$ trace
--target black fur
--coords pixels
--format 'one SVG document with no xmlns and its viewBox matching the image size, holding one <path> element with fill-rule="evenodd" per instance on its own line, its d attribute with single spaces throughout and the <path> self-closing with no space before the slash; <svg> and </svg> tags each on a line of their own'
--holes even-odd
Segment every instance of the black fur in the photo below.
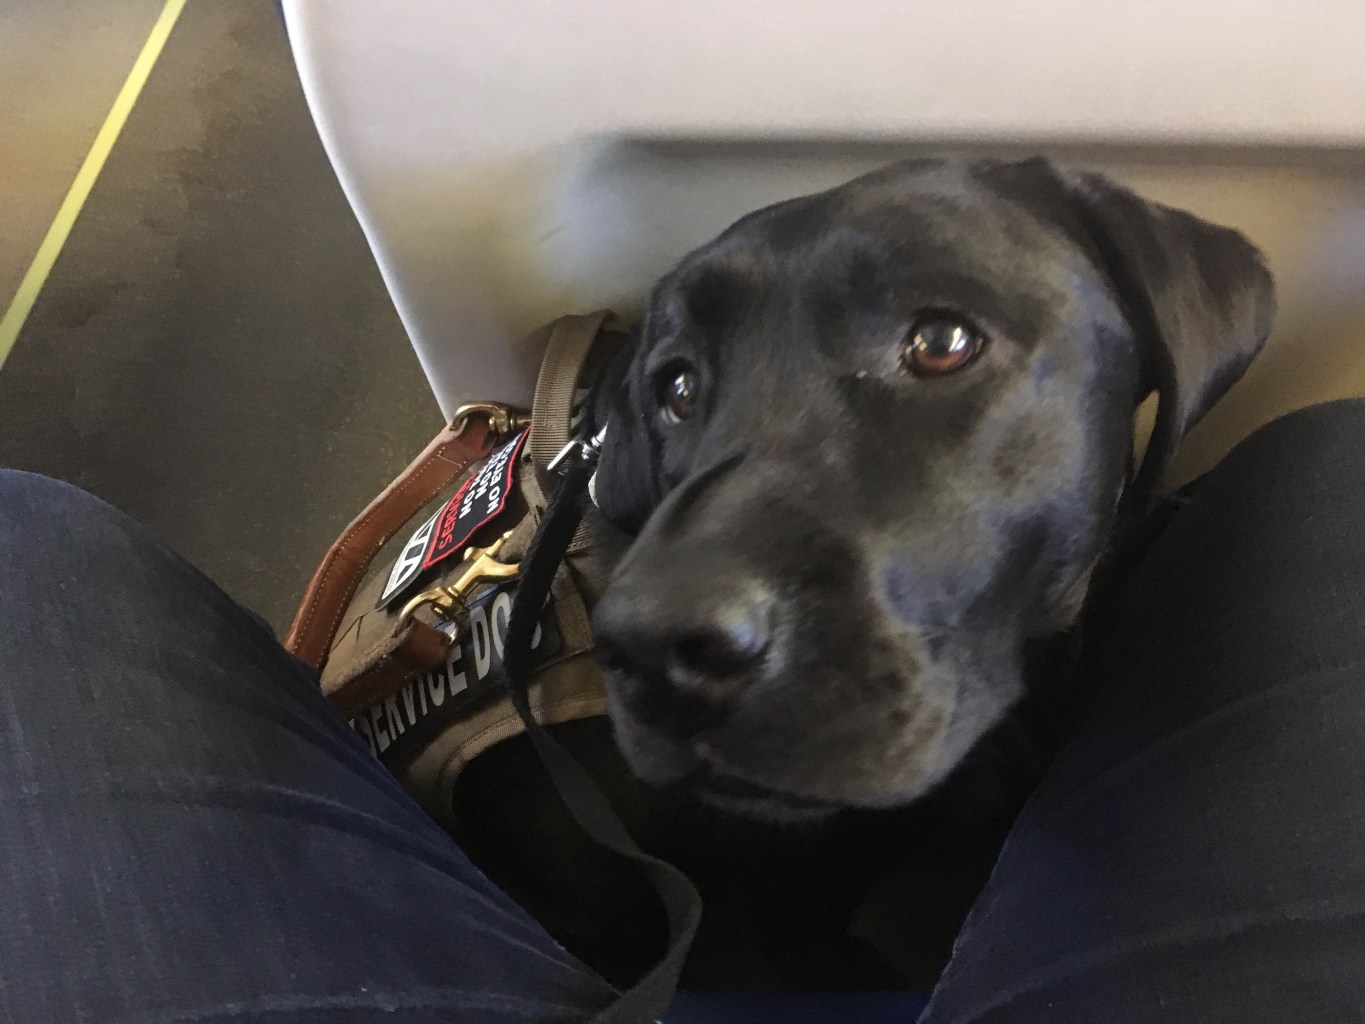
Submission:
<svg viewBox="0 0 1365 1024">
<path fill-rule="evenodd" d="M 693 987 L 931 985 L 1005 832 L 1064 725 L 1077 621 L 1116 527 L 1146 523 L 1148 500 L 1180 437 L 1234 381 L 1265 339 L 1273 309 L 1272 286 L 1255 250 L 1238 234 L 1143 200 L 1108 181 L 1046 164 L 923 160 L 889 167 L 831 191 L 757 211 L 687 258 L 657 286 L 636 349 L 615 360 L 597 389 L 594 418 L 610 420 L 596 487 L 603 514 L 636 537 L 600 533 L 625 549 L 597 606 L 594 623 L 610 672 L 611 732 L 599 718 L 563 725 L 556 732 L 606 789 L 641 845 L 686 869 L 702 889 L 707 909 L 687 973 Z M 629 983 L 661 953 L 658 913 L 647 887 L 575 830 L 523 737 L 500 744 L 465 770 L 456 796 L 461 846 L 575 953 L 618 983 Z M 671 644 L 740 609 L 768 626 L 772 641 L 753 669 L 699 682 L 669 663 Z M 951 311 L 991 337 L 980 359 L 957 375 L 930 380 L 907 375 L 899 360 L 906 332 L 921 310 Z M 674 426 L 658 415 L 655 375 L 683 357 L 697 367 L 697 414 Z M 1143 471 L 1128 486 L 1134 405 L 1159 390 L 1157 426 Z"/>
<path fill-rule="evenodd" d="M 1149 202 L 1102 178 L 1060 170 L 1046 162 L 920 160 L 885 168 L 830 191 L 754 212 L 684 260 L 655 289 L 635 354 L 609 401 L 609 427 L 595 490 L 604 516 L 637 534 L 595 611 L 594 628 L 611 665 L 611 715 L 617 740 L 632 769 L 652 785 L 685 785 L 713 803 L 770 820 L 816 816 L 838 808 L 903 806 L 938 787 L 1035 684 L 1027 665 L 1029 647 L 1074 626 L 1094 567 L 1112 534 L 1130 460 L 1133 409 L 1153 388 L 1161 392 L 1157 429 L 1132 507 L 1139 511 L 1182 435 L 1235 380 L 1265 340 L 1273 313 L 1272 283 L 1255 249 L 1239 234 Z M 771 642 L 753 668 L 701 688 L 680 683 L 675 663 L 680 638 L 706 636 L 718 619 L 760 604 Z M 942 379 L 912 376 L 899 361 L 907 330 L 924 311 L 949 312 L 986 333 L 990 342 L 973 366 Z M 672 424 L 658 413 L 656 375 L 683 360 L 694 366 L 701 399 L 695 416 Z"/>
</svg>

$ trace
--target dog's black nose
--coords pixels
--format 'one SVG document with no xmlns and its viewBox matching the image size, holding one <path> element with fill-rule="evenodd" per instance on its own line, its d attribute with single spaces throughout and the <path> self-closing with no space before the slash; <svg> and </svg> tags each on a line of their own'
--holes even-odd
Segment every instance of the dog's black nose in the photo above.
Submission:
<svg viewBox="0 0 1365 1024">
<path fill-rule="evenodd" d="M 772 630 L 771 597 L 748 595 L 742 598 L 718 602 L 690 628 L 672 639 L 666 652 L 665 672 L 670 681 L 680 688 L 706 690 L 730 685 L 726 682 L 746 673 L 761 661 L 770 647 Z"/>
<path fill-rule="evenodd" d="M 593 628 L 607 666 L 650 680 L 666 682 L 678 697 L 713 705 L 725 705 L 746 687 L 772 649 L 775 603 L 770 592 L 756 581 L 712 581 L 701 587 L 670 587 L 665 581 L 643 593 L 630 586 L 609 588 L 595 611 Z"/>
</svg>

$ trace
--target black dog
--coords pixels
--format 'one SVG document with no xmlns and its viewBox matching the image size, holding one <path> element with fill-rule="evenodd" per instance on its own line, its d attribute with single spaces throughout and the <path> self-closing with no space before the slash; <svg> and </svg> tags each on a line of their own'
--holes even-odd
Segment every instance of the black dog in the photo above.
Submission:
<svg viewBox="0 0 1365 1024">
<path fill-rule="evenodd" d="M 594 628 L 608 667 L 612 731 L 637 784 L 598 723 L 572 723 L 560 735 L 609 787 L 645 846 L 684 865 L 702 884 L 711 925 L 745 919 L 751 939 L 720 938 L 707 979 L 752 984 L 755 975 L 732 967 L 737 951 L 761 947 L 794 976 L 818 985 L 879 983 L 857 970 L 862 954 L 839 946 L 874 874 L 912 864 L 928 881 L 905 910 L 906 929 L 924 931 L 924 973 L 900 981 L 930 981 L 1018 803 L 1038 772 L 1029 735 L 1046 730 L 1067 675 L 1049 641 L 1071 636 L 1115 529 L 1142 516 L 1179 439 L 1234 382 L 1264 342 L 1273 316 L 1273 285 L 1255 249 L 1239 234 L 1144 200 L 1100 177 L 1061 170 L 1046 162 L 920 160 L 889 167 L 822 194 L 791 200 L 748 216 L 686 259 L 657 286 L 634 351 L 599 389 L 597 418 L 608 426 L 594 491 L 603 516 L 633 535 L 595 611 Z M 468 786 L 507 793 L 466 808 L 467 845 L 495 879 L 548 921 L 576 952 L 623 981 L 653 953 L 642 937 L 601 925 L 649 897 L 591 858 L 520 743 L 502 744 L 468 768 Z M 1155 390 L 1158 418 L 1140 472 L 1132 473 L 1133 409 Z M 795 832 L 689 813 L 691 797 L 760 822 L 807 822 Z M 519 851 L 543 873 L 535 882 L 507 868 Z M 585 867 L 576 896 L 553 891 L 575 865 Z M 568 904 L 598 909 L 571 919 Z"/>
<path fill-rule="evenodd" d="M 1160 392 L 1159 420 L 1142 473 L 1122 505 L 1139 509 L 1181 437 L 1239 376 L 1264 342 L 1273 316 L 1273 286 L 1257 252 L 1240 234 L 1146 201 L 1098 176 L 1069 173 L 1044 162 L 918 160 L 889 167 L 822 194 L 791 200 L 750 215 L 686 259 L 656 287 L 635 355 L 612 402 L 596 492 L 603 514 L 638 534 L 595 612 L 594 629 L 611 667 L 611 719 L 631 768 L 655 785 L 685 780 L 704 798 L 753 815 L 779 818 L 908 803 L 934 789 L 1027 691 L 1029 643 L 1073 627 L 1128 485 L 1134 406 L 1153 390 Z"/>
</svg>

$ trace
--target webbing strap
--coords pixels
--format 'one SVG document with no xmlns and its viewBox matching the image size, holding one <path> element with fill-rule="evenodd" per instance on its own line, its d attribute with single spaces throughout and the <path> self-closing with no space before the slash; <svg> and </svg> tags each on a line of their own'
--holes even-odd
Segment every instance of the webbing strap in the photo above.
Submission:
<svg viewBox="0 0 1365 1024">
<path fill-rule="evenodd" d="M 563 803 L 591 840 L 635 864 L 655 891 L 666 911 L 669 929 L 669 949 L 641 980 L 592 1018 L 593 1024 L 645 1024 L 658 1019 L 672 1001 L 685 959 L 701 919 L 701 896 L 684 874 L 670 864 L 640 850 L 588 772 L 532 717 L 527 691 L 531 670 L 531 640 L 540 608 L 583 515 L 588 480 L 594 467 L 591 461 L 573 458 L 553 497 L 522 560 L 519 584 L 511 609 L 504 650 L 510 696 Z"/>
<path fill-rule="evenodd" d="M 548 465 L 570 440 L 574 399 L 580 374 L 599 332 L 610 315 L 609 311 L 599 311 L 591 314 L 566 316 L 554 322 L 540 368 L 534 394 L 532 428 L 528 444 L 537 473 L 544 474 Z"/>
</svg>

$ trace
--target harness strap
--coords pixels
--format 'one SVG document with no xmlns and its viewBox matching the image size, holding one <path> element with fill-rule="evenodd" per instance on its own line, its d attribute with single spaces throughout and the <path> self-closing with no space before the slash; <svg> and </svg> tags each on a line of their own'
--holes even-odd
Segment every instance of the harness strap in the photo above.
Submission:
<svg viewBox="0 0 1365 1024">
<path fill-rule="evenodd" d="M 553 326 L 537 378 L 532 409 L 532 429 L 528 444 L 537 473 L 544 474 L 549 464 L 570 440 L 577 385 L 594 342 L 610 317 L 609 310 L 590 314 L 561 317 Z"/>
<path fill-rule="evenodd" d="M 538 612 L 546 598 L 557 568 L 567 551 L 583 516 L 588 482 L 596 460 L 573 458 L 522 560 L 522 570 L 511 610 L 505 643 L 509 695 L 563 803 L 586 834 L 599 845 L 636 865 L 658 896 L 667 914 L 670 944 L 664 956 L 639 981 L 591 1019 L 594 1024 L 642 1024 L 659 1019 L 673 999 L 684 962 L 700 922 L 703 901 L 689 879 L 674 866 L 640 849 L 587 771 L 534 719 L 527 690 L 531 672 L 531 642 Z"/>
</svg>

